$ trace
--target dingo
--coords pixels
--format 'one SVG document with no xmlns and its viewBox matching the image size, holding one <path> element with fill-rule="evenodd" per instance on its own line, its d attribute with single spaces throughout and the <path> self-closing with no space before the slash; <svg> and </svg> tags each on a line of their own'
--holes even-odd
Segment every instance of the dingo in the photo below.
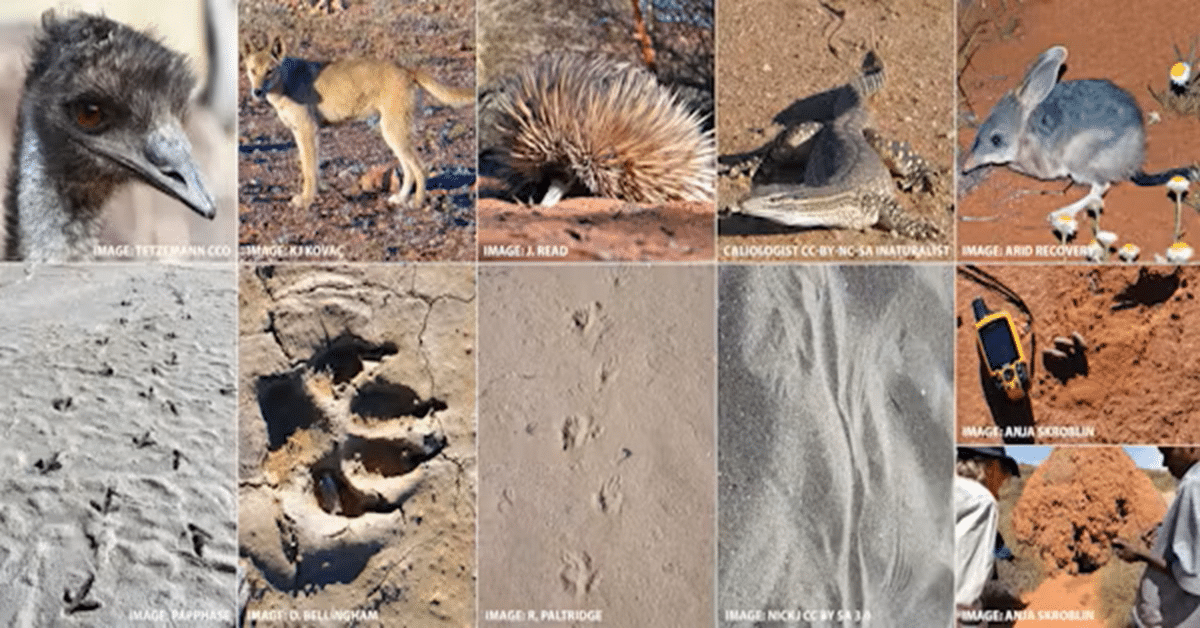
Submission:
<svg viewBox="0 0 1200 628">
<path fill-rule="evenodd" d="M 390 61 L 371 59 L 357 59 L 328 62 L 313 61 L 283 56 L 284 48 L 277 36 L 268 48 L 256 48 L 248 42 L 242 53 L 253 96 L 268 101 L 294 136 L 299 152 L 303 181 L 301 193 L 291 198 L 291 205 L 304 209 L 314 201 L 317 185 L 317 126 L 380 116 L 380 131 L 385 141 L 400 162 L 403 176 L 400 190 L 388 198 L 390 204 L 402 204 L 407 200 L 410 187 L 415 191 L 414 200 L 416 208 L 422 206 L 425 194 L 425 172 L 411 145 L 410 136 L 415 106 L 415 87 L 419 85 L 440 102 L 452 106 L 460 106 L 474 101 L 474 90 L 444 86 L 422 70 L 401 67 Z"/>
</svg>

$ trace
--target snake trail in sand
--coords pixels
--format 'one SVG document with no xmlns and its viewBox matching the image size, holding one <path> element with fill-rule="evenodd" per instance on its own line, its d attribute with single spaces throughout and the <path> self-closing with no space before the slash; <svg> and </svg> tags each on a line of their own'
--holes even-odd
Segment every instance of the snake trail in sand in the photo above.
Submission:
<svg viewBox="0 0 1200 628">
<path fill-rule="evenodd" d="M 841 609 L 854 612 L 807 626 L 948 626 L 953 588 L 950 494 L 953 467 L 947 453 L 952 447 L 951 271 L 949 266 L 822 266 L 726 267 L 720 270 L 719 340 L 718 543 L 719 613 L 725 627 L 744 628 L 761 625 L 753 611 L 767 609 Z"/>
</svg>

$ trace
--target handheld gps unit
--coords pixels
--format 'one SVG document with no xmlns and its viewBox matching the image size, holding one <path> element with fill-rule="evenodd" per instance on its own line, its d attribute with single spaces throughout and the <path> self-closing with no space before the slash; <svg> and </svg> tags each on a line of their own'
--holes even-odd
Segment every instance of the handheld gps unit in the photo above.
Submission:
<svg viewBox="0 0 1200 628">
<path fill-rule="evenodd" d="M 1029 368 L 1012 316 L 1005 310 L 989 311 L 982 298 L 976 298 L 972 303 L 974 315 L 978 350 L 992 382 L 1009 400 L 1015 402 L 1023 399 L 1029 387 Z"/>
</svg>

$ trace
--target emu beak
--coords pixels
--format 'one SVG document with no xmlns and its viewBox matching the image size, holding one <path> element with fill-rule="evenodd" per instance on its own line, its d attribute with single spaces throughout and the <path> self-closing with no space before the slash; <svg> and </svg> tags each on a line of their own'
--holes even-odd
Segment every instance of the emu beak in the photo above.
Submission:
<svg viewBox="0 0 1200 628">
<path fill-rule="evenodd" d="M 147 136 L 140 150 L 132 146 L 132 142 L 95 137 L 85 146 L 115 160 L 127 168 L 140 179 L 168 195 L 180 201 L 204 218 L 214 219 L 216 211 L 215 201 L 203 182 L 192 157 L 190 144 L 182 129 L 176 124 L 167 124 L 156 129 Z"/>
<path fill-rule="evenodd" d="M 133 141 L 125 141 L 101 136 L 93 137 L 85 146 L 117 161 L 143 181 L 180 201 L 204 218 L 214 219 L 216 211 L 215 201 L 203 182 L 192 157 L 190 144 L 181 127 L 176 123 L 170 123 L 159 127 L 148 134 L 139 150 Z"/>
<path fill-rule="evenodd" d="M 145 143 L 143 159 L 134 159 L 130 166 L 147 182 L 161 191 L 179 200 L 205 219 L 213 219 L 216 212 L 215 201 L 203 182 L 198 169 L 193 160 L 189 140 L 177 124 L 161 126 L 148 136 Z"/>
</svg>

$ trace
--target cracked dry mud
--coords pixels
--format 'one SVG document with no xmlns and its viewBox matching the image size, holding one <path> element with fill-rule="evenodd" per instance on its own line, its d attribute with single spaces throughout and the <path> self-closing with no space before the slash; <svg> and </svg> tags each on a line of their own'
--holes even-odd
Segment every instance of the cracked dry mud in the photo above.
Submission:
<svg viewBox="0 0 1200 628">
<path fill-rule="evenodd" d="M 374 611 L 382 625 L 467 626 L 474 619 L 474 280 L 470 265 L 428 267 L 244 267 L 241 276 L 241 356 L 239 484 L 239 541 L 245 578 L 242 584 L 246 618 L 266 610 Z"/>
</svg>

